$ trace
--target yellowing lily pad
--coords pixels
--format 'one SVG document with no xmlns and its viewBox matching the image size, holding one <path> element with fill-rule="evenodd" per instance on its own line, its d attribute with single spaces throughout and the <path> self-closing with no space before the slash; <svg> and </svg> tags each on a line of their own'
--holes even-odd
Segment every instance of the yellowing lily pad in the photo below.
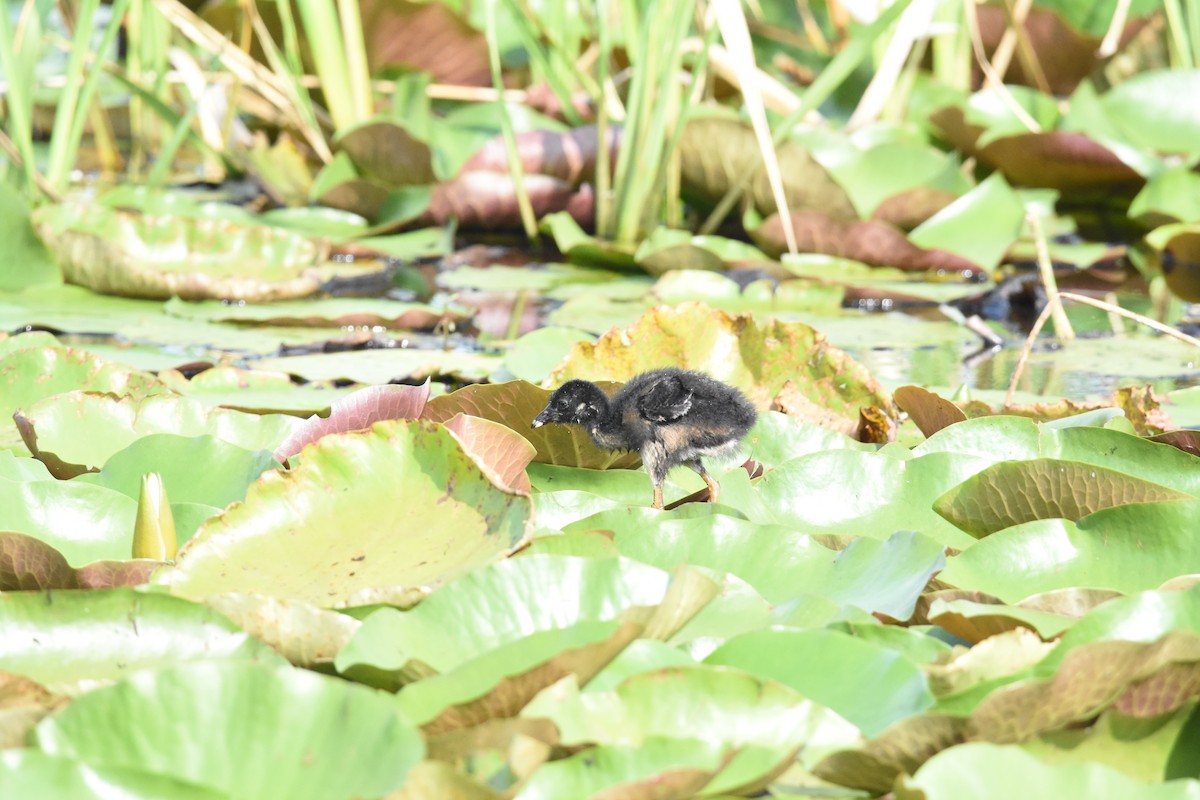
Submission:
<svg viewBox="0 0 1200 800">
<path fill-rule="evenodd" d="M 71 202 L 40 207 L 33 214 L 35 229 L 52 250 L 67 280 L 103 293 L 147 298 L 224 299 L 267 301 L 301 297 L 315 293 L 321 285 L 316 267 L 327 255 L 328 245 L 276 227 L 185 215 L 145 215 L 121 211 L 98 204 Z"/>
<path fill-rule="evenodd" d="M 804 323 L 775 321 L 760 323 L 750 314 L 734 316 L 696 302 L 652 309 L 629 328 L 609 331 L 595 343 L 579 342 L 546 382 L 554 386 L 573 378 L 625 380 L 641 372 L 669 365 L 702 371 L 742 389 L 760 409 L 774 405 L 791 414 L 849 433 L 858 431 L 861 407 L 878 407 L 894 418 L 898 415 L 889 395 L 864 367 L 840 349 L 831 346 L 823 335 Z"/>
<path fill-rule="evenodd" d="M 347 604 L 355 593 L 382 587 L 424 587 L 506 554 L 523 538 L 531 513 L 530 499 L 495 486 L 446 429 L 428 422 L 403 420 L 377 423 L 368 432 L 331 435 L 304 449 L 299 467 L 287 473 L 269 472 L 249 487 L 246 501 L 207 523 L 180 553 L 177 567 L 160 573 L 159 581 L 183 596 L 202 597 L 223 592 L 268 593 L 277 598 L 304 600 L 325 608 Z"/>
</svg>

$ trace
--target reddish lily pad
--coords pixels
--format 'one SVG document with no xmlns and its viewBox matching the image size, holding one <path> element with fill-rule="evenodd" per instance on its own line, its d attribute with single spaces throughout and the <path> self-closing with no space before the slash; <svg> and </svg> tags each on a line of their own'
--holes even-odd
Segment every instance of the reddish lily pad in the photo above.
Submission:
<svg viewBox="0 0 1200 800">
<path fill-rule="evenodd" d="M 333 402 L 328 416 L 324 418 L 317 415 L 310 417 L 292 431 L 290 435 L 275 450 L 275 457 L 281 462 L 301 451 L 305 445 L 310 444 L 329 434 L 366 429 L 376 422 L 393 419 L 411 419 L 419 417 L 429 397 L 429 380 L 420 386 L 398 385 L 388 385 L 369 387 L 356 391 Z"/>
</svg>

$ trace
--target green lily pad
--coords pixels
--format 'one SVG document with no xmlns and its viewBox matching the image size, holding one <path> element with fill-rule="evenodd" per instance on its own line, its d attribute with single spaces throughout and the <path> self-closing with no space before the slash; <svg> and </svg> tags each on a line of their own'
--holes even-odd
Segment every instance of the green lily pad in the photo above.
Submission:
<svg viewBox="0 0 1200 800">
<path fill-rule="evenodd" d="M 245 450 L 272 450 L 301 423 L 293 417 L 282 415 L 259 415 L 211 407 L 197 400 L 170 394 L 122 397 L 91 391 L 72 391 L 44 399 L 18 411 L 18 422 L 29 441 L 31 450 L 61 479 L 100 469 L 116 454 L 132 446 L 141 438 L 156 434 L 170 434 L 182 437 L 206 436 Z M 172 500 L 183 501 L 172 493 Z"/>
<path fill-rule="evenodd" d="M 1143 71 L 1124 80 L 1104 95 L 1101 101 L 1108 117 L 1128 141 L 1140 147 L 1164 153 L 1177 153 L 1193 156 L 1198 153 L 1197 142 L 1200 138 L 1200 117 L 1194 109 L 1185 107 L 1177 102 L 1179 97 L 1191 96 L 1192 92 L 1200 91 L 1200 69 L 1159 69 Z"/>
<path fill-rule="evenodd" d="M 947 427 L 913 449 L 914 456 L 937 452 L 955 452 L 986 459 L 991 463 L 1049 458 L 1081 463 L 1119 472 L 1193 496 L 1200 496 L 1200 458 L 1169 446 L 1150 441 L 1122 431 L 1099 427 L 1066 425 L 1063 421 L 1039 424 L 1024 418 L 1007 416 L 973 418 Z"/>
<path fill-rule="evenodd" d="M 897 800 L 959 800 L 1006 800 L 1012 796 L 1013 778 L 1020 777 L 1022 796 L 1028 800 L 1060 800 L 1065 797 L 1087 797 L 1093 800 L 1195 800 L 1200 797 L 1200 781 L 1182 780 L 1159 785 L 1145 785 L 1108 766 L 1096 763 L 1076 764 L 1047 764 L 1016 746 L 1004 746 L 978 742 L 950 748 L 935 756 L 920 768 L 912 778 L 905 779 L 896 792 Z"/>
<path fill-rule="evenodd" d="M 263 418 L 259 426 L 269 429 L 276 423 L 286 430 L 277 441 L 282 441 L 290 431 L 289 426 L 299 426 L 298 422 L 288 420 L 281 415 L 304 415 L 326 411 L 339 399 L 354 391 L 355 387 L 338 387 L 332 382 L 307 382 L 299 386 L 286 374 L 256 369 L 252 370 L 223 365 L 207 369 L 188 379 L 177 371 L 171 370 L 159 373 L 159 377 L 176 392 L 209 405 L 252 413 Z"/>
<path fill-rule="evenodd" d="M 685 738 L 760 750 L 756 774 L 749 764 L 737 765 L 721 776 L 709 791 L 732 791 L 742 785 L 754 785 L 792 761 L 796 752 L 803 747 L 809 757 L 819 752 L 855 744 L 861 739 L 857 729 L 833 712 L 809 700 L 788 687 L 736 670 L 693 664 L 634 675 L 611 691 L 580 692 L 572 682 L 563 682 L 543 692 L 521 712 L 524 717 L 551 719 L 559 729 L 564 745 L 603 744 L 638 745 L 655 738 Z M 706 703 L 696 704 L 695 697 L 707 697 Z"/>
<path fill-rule="evenodd" d="M 980 702 L 971 715 L 968 730 L 976 738 L 1002 743 L 1026 741 L 1041 733 L 1056 731 L 1093 718 L 1110 705 L 1124 714 L 1146 719 L 1173 712 L 1200 694 L 1200 635 L 1187 631 L 1173 631 L 1155 642 L 1101 641 L 1075 647 L 1066 652 L 1055 674 L 1047 678 L 1023 680 L 991 693 Z"/>
<path fill-rule="evenodd" d="M 687 231 L 660 227 L 651 232 L 639 245 L 633 256 L 638 265 L 653 275 L 660 275 L 673 270 L 700 271 L 718 271 L 726 269 L 736 262 L 764 262 L 772 260 L 759 249 L 747 243 L 714 235 L 694 235 Z"/>
<path fill-rule="evenodd" d="M 791 460 L 767 473 L 754 484 L 771 520 L 810 533 L 855 534 L 884 540 L 897 531 L 914 530 L 939 543 L 956 548 L 970 547 L 976 540 L 934 513 L 931 505 L 939 497 L 987 465 L 977 457 L 954 453 L 931 454 L 907 459 L 887 447 L 876 454 L 841 449 L 821 452 Z"/>
<path fill-rule="evenodd" d="M 1194 730 L 1196 710 L 1194 706 L 1183 708 L 1163 719 L 1148 722 L 1112 711 L 1105 711 L 1089 728 L 1064 731 L 1045 735 L 1023 745 L 1025 750 L 1047 763 L 1058 764 L 1095 762 L 1119 769 L 1124 774 L 1146 784 L 1159 783 L 1177 777 L 1195 774 L 1197 769 Z"/>
<path fill-rule="evenodd" d="M 859 442 L 843 434 L 772 411 L 759 412 L 757 422 L 747 437 L 751 459 L 769 469 L 799 457 L 828 450 L 845 449 L 873 452 L 876 446 Z"/>
<path fill-rule="evenodd" d="M 337 298 L 257 304 L 231 304 L 213 300 L 190 302 L 176 298 L 169 299 L 164 306 L 165 313 L 181 318 L 215 322 L 231 322 L 240 324 L 311 327 L 359 327 L 422 330 L 430 330 L 444 321 L 461 322 L 467 317 L 463 309 L 437 308 L 426 304 L 367 298 Z"/>
<path fill-rule="evenodd" d="M 566 355 L 572 346 L 577 342 L 591 340 L 592 336 L 588 332 L 573 328 L 565 327 L 547 326 L 528 333 L 516 340 L 504 355 L 504 365 L 517 379 L 534 383 L 540 383 Z"/>
<path fill-rule="evenodd" d="M 1058 459 L 1039 459 L 1028 461 L 1010 461 L 992 465 L 949 491 L 935 502 L 934 510 L 965 531 L 980 538 L 1008 527 L 1033 520 L 1059 518 L 1075 521 L 1098 510 L 1126 504 L 1192 499 L 1189 495 L 1104 467 Z"/>
<path fill-rule="evenodd" d="M 762 525 L 724 515 L 687 519 L 673 519 L 664 514 L 637 530 L 618 530 L 614 540 L 620 554 L 665 568 L 684 563 L 730 572 L 748 583 L 770 602 L 777 605 L 805 594 L 815 594 L 836 602 L 855 605 L 869 612 L 881 612 L 898 619 L 908 619 L 929 578 L 945 564 L 941 545 L 923 536 L 901 532 L 885 542 L 860 537 L 842 551 L 834 551 L 815 543 L 810 536 L 778 526 Z"/>
<path fill-rule="evenodd" d="M 623 558 L 596 560 L 565 556 L 541 555 L 502 561 L 469 573 L 439 589 L 409 611 L 383 608 L 370 614 L 354 638 L 338 655 L 335 666 L 343 672 L 362 666 L 394 673 L 401 682 L 411 682 L 433 672 L 446 673 L 500 646 L 519 641 L 532 634 L 585 622 L 614 621 L 623 610 L 638 606 L 653 606 L 662 602 L 670 585 L 670 573 Z M 521 616 L 510 613 L 513 607 L 526 610 Z"/>
<path fill-rule="evenodd" d="M 743 634 L 719 646 L 704 662 L 738 667 L 761 677 L 773 679 L 793 688 L 802 695 L 835 711 L 860 728 L 867 737 L 876 736 L 893 723 L 929 709 L 935 703 L 925 677 L 917 665 L 898 652 L 831 630 L 767 630 Z"/>
<path fill-rule="evenodd" d="M 230 593 L 206 598 L 205 605 L 217 611 L 258 640 L 267 644 L 294 665 L 311 668 L 331 665 L 338 651 L 342 649 L 361 625 L 360 621 L 346 615 L 296 600 L 282 600 L 271 596 Z"/>
<path fill-rule="evenodd" d="M 910 241 L 922 248 L 943 250 L 964 257 L 986 270 L 994 269 L 1000 262 L 1008 249 L 1019 237 L 1025 217 L 1025 207 L 1019 196 L 1011 189 L 1001 173 L 997 172 L 923 223 L 909 235 Z"/>
<path fill-rule="evenodd" d="M 142 476 L 154 471 L 161 476 L 169 498 L 175 503 L 195 503 L 221 508 L 244 498 L 247 487 L 264 472 L 280 466 L 267 450 L 252 451 L 208 435 L 189 437 L 167 434 L 152 434 L 141 438 L 109 459 L 100 472 L 79 476 L 78 481 L 107 487 L 135 499 L 139 496 Z"/>
<path fill-rule="evenodd" d="M 0 660 L 6 671 L 27 676 L 53 690 L 73 694 L 129 675 L 139 670 L 168 666 L 195 660 L 252 660 L 272 664 L 283 662 L 272 650 L 213 610 L 178 598 L 120 588 L 108 590 L 4 593 L 0 599 Z"/>
<path fill-rule="evenodd" d="M 226 800 L 228 794 L 188 784 L 167 775 L 151 775 L 134 768 L 97 767 L 72 758 L 49 755 L 33 749 L 13 749 L 0 752 L 0 795 L 7 797 L 52 797 L 56 800 L 106 800 L 136 796 L 140 800 Z"/>
<path fill-rule="evenodd" d="M 276 227 L 185 215 L 146 215 L 130 213 L 97 204 L 70 202 L 43 206 L 34 213 L 33 222 L 43 240 L 52 249 L 68 281 L 104 293 L 146 298 L 223 299 L 263 302 L 311 295 L 321 287 L 316 265 L 325 258 L 329 246 Z"/>
<path fill-rule="evenodd" d="M 398 699 L 401 708 L 428 732 L 445 732 L 516 714 L 542 689 L 569 675 L 585 683 L 638 635 L 669 636 L 711 599 L 717 587 L 694 571 L 664 582 L 668 575 L 616 559 L 589 560 L 558 556 L 529 556 L 475 572 L 406 612 L 383 609 L 372 614 L 338 657 L 335 665 L 347 675 L 390 688 L 402 686 Z M 556 580 L 564 590 L 584 600 L 558 604 L 550 615 L 511 621 L 503 608 L 536 608 L 527 592 L 541 592 L 539 603 L 545 603 Z M 462 628 L 462 619 L 479 619 L 470 629 L 460 630 L 452 642 L 444 634 L 450 625 Z M 495 603 L 497 597 L 508 598 L 503 605 Z M 563 571 L 576 579 L 563 581 Z"/>
<path fill-rule="evenodd" d="M 0 241 L 4 242 L 5 256 L 12 263 L 21 265 L 20 269 L 5 270 L 0 277 L 0 291 L 15 291 L 38 285 L 62 283 L 62 276 L 48 250 L 35 233 L 30 220 L 30 208 L 27 200 L 12 182 L 0 183 Z"/>
<path fill-rule="evenodd" d="M 509 552 L 524 536 L 530 515 L 530 499 L 497 488 L 445 428 L 426 422 L 404 420 L 378 423 L 364 433 L 334 434 L 309 447 L 300 466 L 287 472 L 267 472 L 248 488 L 246 501 L 206 524 L 179 554 L 177 567 L 161 572 L 158 580 L 179 595 L 199 597 L 226 592 L 265 592 L 284 599 L 299 599 L 325 608 L 347 603 L 357 592 L 384 587 L 415 588 L 430 585 Z M 305 507 L 304 515 L 296 515 L 297 503 Z"/>
<path fill-rule="evenodd" d="M 0 478 L 0 531 L 19 532 L 41 540 L 62 554 L 73 567 L 94 561 L 108 559 L 118 560 L 130 558 L 137 502 L 126 495 L 104 487 L 72 482 L 38 480 L 14 481 Z"/>
<path fill-rule="evenodd" d="M 694 797 L 735 758 L 734 749 L 726 745 L 689 740 L 653 738 L 633 747 L 625 745 L 603 745 L 541 766 L 513 800 L 554 800 L 567 797 L 622 797 L 627 798 Z"/>
<path fill-rule="evenodd" d="M 296 375 L 310 381 L 333 381 L 348 380 L 364 384 L 381 384 L 420 381 L 433 376 L 454 378 L 464 382 L 481 381 L 501 365 L 501 356 L 487 352 L 426 350 L 403 348 L 357 350 L 335 353 L 318 353 L 260 359 L 254 364 L 265 370 Z"/>
<path fill-rule="evenodd" d="M 1200 542 L 1191 532 L 1200 529 L 1200 501 L 1137 504 L 1104 509 L 1074 522 L 1067 520 L 1040 520 L 1014 526 L 984 538 L 949 560 L 939 579 L 950 585 L 987 592 L 1009 603 L 1033 594 L 1071 586 L 1102 588 L 1131 592 L 1155 588 L 1170 578 L 1183 574 L 1200 572 Z"/>
<path fill-rule="evenodd" d="M 44 335 L 23 334 L 0 341 L 0 417 L 5 421 L 0 429 L 0 446 L 17 443 L 18 429 L 9 421 L 17 410 L 28 410 L 39 400 L 63 392 L 75 390 L 88 390 L 140 397 L 168 392 L 167 388 L 151 374 L 137 371 L 103 360 L 88 352 L 59 346 L 52 338 Z"/>
<path fill-rule="evenodd" d="M 401 786 L 410 768 L 423 758 L 424 744 L 415 730 L 385 694 L 296 668 L 242 663 L 199 663 L 134 674 L 117 684 L 90 692 L 56 715 L 40 722 L 34 737 L 39 747 L 47 753 L 75 758 L 97 766 L 136 769 L 147 773 L 171 776 L 233 796 L 327 800 L 381 796 Z M 203 730 L 222 746 L 197 746 L 195 731 Z"/>
<path fill-rule="evenodd" d="M 680 269 L 669 272 L 658 279 L 652 290 L 653 296 L 662 303 L 673 305 L 689 301 L 700 301 L 711 307 L 732 313 L 753 312 L 764 315 L 781 317 L 803 311 L 816 311 L 835 313 L 840 309 L 845 296 L 844 287 L 801 279 L 780 281 L 758 280 L 744 286 L 723 274 Z"/>
</svg>

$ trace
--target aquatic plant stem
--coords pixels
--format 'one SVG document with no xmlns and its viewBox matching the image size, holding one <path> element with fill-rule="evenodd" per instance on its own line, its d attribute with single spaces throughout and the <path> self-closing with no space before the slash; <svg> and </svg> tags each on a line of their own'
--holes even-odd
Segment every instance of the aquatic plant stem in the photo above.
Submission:
<svg viewBox="0 0 1200 800">
<path fill-rule="evenodd" d="M 1003 405 L 1006 408 L 1012 405 L 1018 383 L 1038 335 L 1055 309 L 1061 302 L 1057 294 L 1052 300 L 1048 301 L 1032 327 L 1022 348 L 1013 372 Z"/>
<path fill-rule="evenodd" d="M 1035 213 L 1027 213 L 1026 218 L 1034 239 L 1040 276 L 1047 295 L 1048 307 L 1055 309 L 1053 317 L 1055 325 L 1056 335 L 1067 341 L 1076 338 L 1073 329 L 1060 303 L 1056 302 L 1058 290 L 1048 247 L 1040 219 Z"/>
<path fill-rule="evenodd" d="M 514 127 L 507 106 L 503 101 L 498 101 L 497 110 L 501 125 L 509 171 L 523 226 L 527 237 L 535 243 L 539 237 L 537 223 L 524 177 L 524 170 L 519 154 Z M 498 93 L 504 89 L 498 40 L 496 6 L 499 0 L 485 0 L 487 15 L 485 34 L 489 53 L 489 61 L 494 87 Z"/>
<path fill-rule="evenodd" d="M 882 12 L 879 17 L 857 36 L 851 39 L 847 45 L 821 72 L 815 81 L 804 91 L 796 108 L 775 129 L 772 140 L 777 147 L 789 137 L 792 130 L 808 113 L 817 109 L 846 80 L 851 76 L 862 62 L 870 55 L 876 39 L 894 22 L 909 4 L 909 0 L 898 0 Z M 713 234 L 724 220 L 758 171 L 752 168 L 747 170 L 732 184 L 698 230 L 699 234 Z"/>
<path fill-rule="evenodd" d="M 1037 337 L 1056 307 L 1061 311 L 1061 304 L 1064 299 L 1088 305 L 1113 314 L 1133 320 L 1152 329 L 1200 349 L 1200 340 L 1184 333 L 1170 326 L 1112 304 L 1071 292 L 1060 292 L 1050 299 L 1032 327 L 1016 363 L 1004 401 L 1005 408 L 1011 405 L 1017 386 Z"/>
</svg>

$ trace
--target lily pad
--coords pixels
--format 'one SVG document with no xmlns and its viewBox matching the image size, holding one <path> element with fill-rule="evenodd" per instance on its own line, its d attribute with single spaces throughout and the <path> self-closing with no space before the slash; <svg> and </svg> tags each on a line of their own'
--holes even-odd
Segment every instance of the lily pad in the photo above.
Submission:
<svg viewBox="0 0 1200 800">
<path fill-rule="evenodd" d="M 0 415 L 4 420 L 0 435 L 0 445 L 15 443 L 18 431 L 9 421 L 17 410 L 27 410 L 39 400 L 65 391 L 88 390 L 141 397 L 170 391 L 152 375 L 106 361 L 86 351 L 59 346 L 51 337 L 24 334 L 0 341 Z"/>
<path fill-rule="evenodd" d="M 186 783 L 167 775 L 151 775 L 134 768 L 97 767 L 72 758 L 49 755 L 37 750 L 27 748 L 0 751 L 0 793 L 7 797 L 53 797 L 57 800 L 105 800 L 135 796 L 141 800 L 225 800 L 229 795 Z"/>
<path fill-rule="evenodd" d="M 275 450 L 275 457 L 282 462 L 301 451 L 304 446 L 316 442 L 325 435 L 366 429 L 376 422 L 398 419 L 413 419 L 419 417 L 429 398 L 429 380 L 420 386 L 388 385 L 363 388 L 333 401 L 328 416 L 312 416 L 293 429 L 290 434 Z"/>
<path fill-rule="evenodd" d="M 493 421 L 517 431 L 536 448 L 535 462 L 582 467 L 593 469 L 626 468 L 641 462 L 637 454 L 613 452 L 599 449 L 581 427 L 569 425 L 549 425 L 534 429 L 529 426 L 546 404 L 552 392 L 522 381 L 472 386 L 430 400 L 422 414 L 425 419 L 444 422 L 461 413 Z"/>
<path fill-rule="evenodd" d="M 91 391 L 64 392 L 30 405 L 17 413 L 18 423 L 32 451 L 58 478 L 68 478 L 100 468 L 112 457 L 144 437 L 155 434 L 170 434 L 183 437 L 206 436 L 248 450 L 271 450 L 301 423 L 295 418 L 283 415 L 259 415 L 211 407 L 197 400 L 166 393 L 144 396 L 119 396 Z"/>
<path fill-rule="evenodd" d="M 1200 501 L 1133 504 L 1102 510 L 1074 522 L 1066 520 L 1040 520 L 1017 525 L 991 535 L 951 558 L 939 578 L 949 585 L 986 592 L 1011 603 L 1037 593 L 1072 586 L 1105 588 L 1128 592 L 1155 588 L 1171 577 L 1200 571 L 1200 543 L 1192 533 L 1200 524 Z"/>
<path fill-rule="evenodd" d="M 860 407 L 871 406 L 882 408 L 891 416 L 897 415 L 890 397 L 864 368 L 842 351 L 831 346 L 820 333 L 804 324 L 773 321 L 760 325 L 751 315 L 732 316 L 695 302 L 673 308 L 659 307 L 647 313 L 629 329 L 609 331 L 594 344 L 578 343 L 548 380 L 556 385 L 573 378 L 624 380 L 646 370 L 670 365 L 699 370 L 741 388 L 759 408 L 766 408 L 784 392 L 791 408 L 801 415 L 817 417 L 829 427 L 851 431 L 858 430 Z"/>
<path fill-rule="evenodd" d="M 933 757 L 909 779 L 905 779 L 896 792 L 896 800 L 959 800 L 970 797 L 974 800 L 1006 800 L 1012 796 L 1012 777 L 1021 776 L 1021 794 L 1027 800 L 1057 800 L 1071 796 L 1085 796 L 1094 800 L 1196 800 L 1200 795 L 1200 784 L 1193 780 L 1172 781 L 1161 785 L 1146 785 L 1102 763 L 1048 765 L 1016 746 L 1004 746 L 978 742 L 953 747 Z"/>
<path fill-rule="evenodd" d="M 179 554 L 177 567 L 160 573 L 159 581 L 178 594 L 197 598 L 224 592 L 270 592 L 274 597 L 303 600 L 325 608 L 347 603 L 356 592 L 385 587 L 419 588 L 508 553 L 525 534 L 531 511 L 529 498 L 497 488 L 463 450 L 449 431 L 425 421 L 378 422 L 368 432 L 330 435 L 308 449 L 300 466 L 286 473 L 268 472 L 250 486 L 246 501 L 206 524 Z M 295 513 L 298 502 L 306 509 L 302 516 Z"/>
<path fill-rule="evenodd" d="M 739 670 L 693 665 L 635 674 L 611 691 L 579 692 L 572 682 L 564 682 L 546 690 L 521 712 L 527 718 L 545 717 L 555 722 L 565 745 L 601 744 L 639 745 L 655 738 L 693 739 L 757 750 L 755 765 L 734 763 L 709 789 L 714 792 L 734 790 L 763 780 L 791 761 L 801 747 L 809 755 L 859 742 L 859 730 L 834 713 L 775 681 L 766 681 Z M 694 701 L 698 695 L 710 699 L 702 705 Z"/>
<path fill-rule="evenodd" d="M 96 204 L 71 202 L 40 207 L 34 214 L 34 224 L 42 238 L 53 251 L 67 280 L 103 293 L 149 298 L 220 299 L 264 302 L 311 295 L 320 288 L 320 275 L 314 267 L 326 257 L 329 246 L 276 227 L 183 215 L 145 215 L 131 213 Z"/>
<path fill-rule="evenodd" d="M 456 350 L 446 351 L 411 348 L 357 350 L 335 353 L 318 353 L 260 359 L 255 365 L 266 370 L 296 375 L 311 381 L 348 380 L 365 384 L 380 384 L 421 381 L 432 376 L 453 378 L 465 382 L 481 381 L 501 365 L 501 357 L 492 353 Z"/>
<path fill-rule="evenodd" d="M 439 733 L 517 714 L 539 691 L 569 675 L 585 683 L 638 635 L 668 637 L 713 597 L 715 584 L 693 571 L 674 576 L 620 559 L 593 560 L 559 556 L 528 556 L 474 572 L 405 613 L 386 608 L 372 614 L 337 659 L 336 666 L 347 675 L 390 688 L 400 686 L 399 705 L 427 731 Z M 531 590 L 548 599 L 556 586 L 580 599 L 545 607 L 548 613 L 522 619 L 509 619 L 509 603 L 528 609 L 533 607 L 522 600 Z M 453 639 L 446 639 L 447 629 L 458 628 Z M 462 619 L 478 620 L 467 628 Z"/>
<path fill-rule="evenodd" d="M 932 707 L 934 698 L 919 667 L 900 653 L 832 630 L 768 630 L 743 634 L 723 644 L 706 659 L 706 663 L 735 666 L 764 678 L 770 678 L 793 688 L 802 695 L 835 711 L 860 728 L 867 737 L 876 736 L 893 723 Z"/>
<path fill-rule="evenodd" d="M 1190 495 L 1104 467 L 1059 459 L 1039 459 L 1028 461 L 1008 461 L 993 465 L 973 476 L 938 499 L 933 506 L 937 512 L 960 528 L 975 536 L 982 537 L 1013 525 L 1038 519 L 1060 518 L 1076 521 L 1093 512 L 1118 505 L 1192 499 Z"/>
<path fill-rule="evenodd" d="M 72 482 L 37 480 L 18 482 L 0 478 L 0 531 L 19 532 L 41 540 L 62 554 L 72 566 L 78 566 L 102 559 L 125 559 L 130 557 L 137 502 L 126 495 L 104 487 Z"/>
<path fill-rule="evenodd" d="M 35 742 L 46 753 L 75 758 L 97 766 L 136 769 L 147 773 L 170 776 L 232 796 L 307 798 L 333 800 L 380 796 L 401 786 L 409 770 L 424 756 L 424 745 L 416 731 L 385 694 L 296 668 L 242 663 L 201 663 L 133 674 L 118 684 L 92 691 L 36 728 Z M 195 730 L 205 730 L 224 747 L 196 746 Z M 194 725 L 179 725 L 181 719 L 191 720 Z"/>
<path fill-rule="evenodd" d="M 270 664 L 283 663 L 278 655 L 217 612 L 182 599 L 120 588 L 108 590 L 5 593 L 0 596 L 0 658 L 7 671 L 31 677 L 51 690 L 73 694 L 148 668 L 158 668 L 195 660 L 254 660 Z"/>
<path fill-rule="evenodd" d="M 164 307 L 165 313 L 186 319 L 256 325 L 319 327 L 360 327 L 419 330 L 429 330 L 446 321 L 462 323 L 466 315 L 463 309 L 437 308 L 426 304 L 367 298 L 331 298 L 316 300 L 266 303 L 262 304 L 232 304 L 216 301 L 187 302 L 176 297 L 168 300 Z"/>
<path fill-rule="evenodd" d="M 755 485 L 769 518 L 777 523 L 795 527 L 808 533 L 854 534 L 885 540 L 898 530 L 915 530 L 941 544 L 957 548 L 971 547 L 975 540 L 933 512 L 933 501 L 990 463 L 973 456 L 945 453 L 906 458 L 909 452 L 886 449 L 875 454 L 848 450 L 829 450 L 794 459 L 765 474 Z"/>
<path fill-rule="evenodd" d="M 1112 704 L 1123 713 L 1142 718 L 1158 717 L 1176 710 L 1200 693 L 1200 635 L 1187 631 L 1175 631 L 1154 642 L 1103 641 L 1077 646 L 1066 653 L 1053 677 L 1021 681 L 993 692 L 984 698 L 971 716 L 968 729 L 971 736 L 1000 743 L 1019 742 L 1090 719 Z"/>
</svg>

